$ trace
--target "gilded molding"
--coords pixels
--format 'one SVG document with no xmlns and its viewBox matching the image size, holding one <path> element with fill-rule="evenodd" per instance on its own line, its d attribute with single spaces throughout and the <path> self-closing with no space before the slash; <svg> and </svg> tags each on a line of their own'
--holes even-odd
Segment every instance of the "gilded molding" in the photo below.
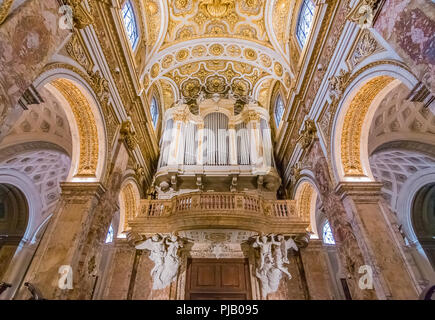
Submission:
<svg viewBox="0 0 435 320">
<path fill-rule="evenodd" d="M 380 91 L 386 87 L 390 83 L 395 79 L 388 76 L 380 76 L 371 80 L 361 88 L 351 102 L 345 116 L 343 126 L 341 138 L 341 155 L 342 163 L 345 175 L 363 175 L 360 152 L 360 147 L 361 133 L 365 117 L 371 104 Z"/>
<path fill-rule="evenodd" d="M 310 221 L 311 209 L 311 203 L 312 195 L 313 197 L 315 191 L 311 185 L 307 182 L 304 182 L 302 186 L 299 188 L 301 188 L 298 199 L 297 200 L 297 208 L 298 216 L 302 218 L 306 221 Z"/>
<path fill-rule="evenodd" d="M 306 120 L 304 124 L 304 128 L 301 133 L 297 141 L 301 146 L 303 150 L 308 150 L 308 149 L 312 144 L 313 143 L 315 138 L 316 138 L 317 129 L 314 121 L 312 120 Z"/>
<path fill-rule="evenodd" d="M 87 73 L 91 72 L 94 66 L 94 64 L 87 50 L 82 41 L 81 35 L 80 37 L 77 32 L 75 32 L 65 47 L 67 53 L 85 69 Z"/>
<path fill-rule="evenodd" d="M 79 29 L 83 29 L 87 26 L 93 24 L 94 20 L 92 15 L 84 6 L 82 0 L 67 0 L 67 3 L 72 7 L 73 13 L 73 19 L 75 27 Z"/>
<path fill-rule="evenodd" d="M 14 0 L 4 0 L 0 5 L 0 25 L 4 22 L 8 15 L 13 4 Z"/>
<path fill-rule="evenodd" d="M 379 52 L 384 51 L 384 48 L 381 46 L 368 29 L 364 29 L 358 36 L 346 60 L 346 62 L 350 70 L 354 69 L 354 68 L 368 57 Z"/>
<path fill-rule="evenodd" d="M 124 207 L 125 211 L 123 230 L 121 231 L 125 231 L 129 229 L 128 222 L 128 221 L 132 219 L 136 216 L 137 212 L 137 208 L 135 204 L 136 202 L 134 193 L 133 186 L 130 182 L 121 190 L 122 199 L 124 203 Z"/>
<path fill-rule="evenodd" d="M 109 93 L 108 84 L 107 80 L 101 77 L 99 71 L 94 72 L 86 73 L 79 69 L 75 67 L 68 64 L 60 63 L 51 63 L 53 64 L 46 65 L 41 73 L 41 74 L 52 70 L 60 69 L 64 69 L 69 70 L 75 73 L 81 77 L 92 89 L 99 100 L 103 113 L 105 119 L 107 135 L 109 144 L 113 143 L 114 139 L 119 127 L 119 121 L 114 112 L 113 107 L 108 101 L 109 99 Z"/>
<path fill-rule="evenodd" d="M 96 172 L 98 161 L 99 152 L 98 135 L 97 127 L 95 121 L 89 102 L 83 94 L 71 81 L 64 79 L 59 79 L 52 81 L 52 85 L 63 95 L 68 102 L 71 108 L 77 123 L 80 139 L 80 156 L 79 165 L 76 176 L 96 176 Z"/>
<path fill-rule="evenodd" d="M 136 147 L 138 143 L 137 142 L 136 134 L 134 130 L 133 129 L 131 121 L 124 121 L 122 124 L 120 132 L 123 140 L 124 140 L 128 149 L 128 150 L 133 151 Z"/>
</svg>

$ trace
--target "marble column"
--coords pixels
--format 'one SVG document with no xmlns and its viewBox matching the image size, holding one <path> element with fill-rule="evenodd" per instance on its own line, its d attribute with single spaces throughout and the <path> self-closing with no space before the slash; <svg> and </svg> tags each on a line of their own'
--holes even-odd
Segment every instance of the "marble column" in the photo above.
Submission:
<svg viewBox="0 0 435 320">
<path fill-rule="evenodd" d="M 16 105 L 20 98 L 56 52 L 64 45 L 69 38 L 72 30 L 59 28 L 59 22 L 62 16 L 59 12 L 59 2 L 56 0 L 28 0 L 16 9 L 0 26 L 0 42 L 2 45 L 0 49 L 0 128 L 3 128 L 3 124 L 7 121 L 8 117 L 15 117 L 22 112 L 22 108 Z"/>
<path fill-rule="evenodd" d="M 414 285 L 410 271 L 407 267 L 404 254 L 401 251 L 397 236 L 388 218 L 386 210 L 382 207 L 381 200 L 381 190 L 382 184 L 374 182 L 360 182 L 356 183 L 346 182 L 338 185 L 336 189 L 336 194 L 341 198 L 349 220 L 356 235 L 366 258 L 365 263 L 373 272 L 373 287 L 379 299 L 417 299 L 417 290 Z M 359 270 L 361 277 L 369 272 Z"/>
</svg>

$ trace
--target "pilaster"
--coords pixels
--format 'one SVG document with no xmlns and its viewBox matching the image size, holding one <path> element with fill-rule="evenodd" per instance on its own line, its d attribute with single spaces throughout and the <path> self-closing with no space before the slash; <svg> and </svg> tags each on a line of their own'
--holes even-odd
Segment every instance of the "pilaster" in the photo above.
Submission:
<svg viewBox="0 0 435 320">
<path fill-rule="evenodd" d="M 417 291 L 412 280 L 412 277 L 407 267 L 405 258 L 401 251 L 400 246 L 394 234 L 393 228 L 381 203 L 381 190 L 382 184 L 375 182 L 346 182 L 338 185 L 335 191 L 342 201 L 348 218 L 357 236 L 361 248 L 365 254 L 366 262 L 373 272 L 373 287 L 379 299 L 417 299 Z"/>
<path fill-rule="evenodd" d="M 79 297 L 82 293 L 89 299 L 94 282 L 91 265 L 84 266 L 81 258 L 86 247 L 86 242 L 92 229 L 93 217 L 102 197 L 106 190 L 100 183 L 61 183 L 62 191 L 58 206 L 55 212 L 33 260 L 23 283 L 28 281 L 40 289 L 45 298 L 50 299 L 74 297 Z M 62 266 L 70 266 L 73 273 L 73 289 L 59 289 L 60 274 L 58 269 Z M 26 299 L 28 295 L 25 289 L 21 288 L 17 298 Z M 80 275 L 84 269 L 91 271 L 84 277 Z"/>
</svg>

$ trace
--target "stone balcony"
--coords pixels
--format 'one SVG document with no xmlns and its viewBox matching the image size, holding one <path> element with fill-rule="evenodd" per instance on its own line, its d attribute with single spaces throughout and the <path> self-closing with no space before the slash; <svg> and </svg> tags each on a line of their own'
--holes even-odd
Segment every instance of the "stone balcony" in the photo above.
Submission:
<svg viewBox="0 0 435 320">
<path fill-rule="evenodd" d="M 137 216 L 127 222 L 134 232 L 143 233 L 165 233 L 185 230 L 208 229 L 231 229 L 248 230 L 257 232 L 270 233 L 296 234 L 305 233 L 310 222 L 299 214 L 294 200 L 265 200 L 263 197 L 246 193 L 217 193 L 197 192 L 176 196 L 168 200 L 141 200 L 140 206 Z"/>
</svg>

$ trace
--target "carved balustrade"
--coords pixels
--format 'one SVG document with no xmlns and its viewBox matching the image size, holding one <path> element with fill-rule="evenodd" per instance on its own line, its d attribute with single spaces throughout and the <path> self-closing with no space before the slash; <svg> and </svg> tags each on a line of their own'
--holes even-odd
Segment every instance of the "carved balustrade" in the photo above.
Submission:
<svg viewBox="0 0 435 320">
<path fill-rule="evenodd" d="M 309 223 L 307 217 L 301 217 L 296 208 L 295 200 L 267 200 L 259 196 L 246 193 L 204 193 L 192 193 L 176 196 L 168 200 L 141 200 L 139 211 L 136 216 L 128 221 L 129 226 L 135 231 L 140 233 L 157 232 L 163 232 L 209 228 L 228 228 L 249 230 L 267 233 L 271 232 L 280 233 L 304 233 Z"/>
</svg>

